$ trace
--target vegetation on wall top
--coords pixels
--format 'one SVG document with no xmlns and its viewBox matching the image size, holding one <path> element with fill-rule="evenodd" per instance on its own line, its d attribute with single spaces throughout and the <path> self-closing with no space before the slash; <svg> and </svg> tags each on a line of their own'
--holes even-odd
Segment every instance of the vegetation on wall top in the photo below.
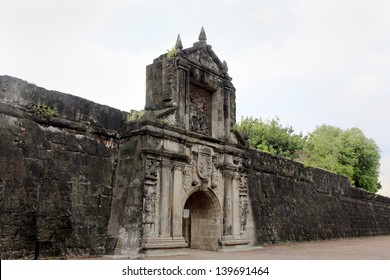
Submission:
<svg viewBox="0 0 390 280">
<path fill-rule="evenodd" d="M 347 177 L 353 186 L 364 189 L 371 192 L 376 192 L 382 187 L 379 181 L 380 159 L 380 151 L 374 140 L 367 138 L 361 130 L 357 128 L 352 128 L 344 130 L 330 125 L 323 125 L 319 126 L 312 132 L 305 136 L 300 133 L 294 133 L 293 128 L 289 126 L 285 127 L 280 124 L 279 117 L 264 121 L 260 118 L 246 117 L 239 122 L 236 127 L 241 133 L 245 129 L 248 136 L 248 140 L 251 147 L 274 155 L 281 156 L 295 160 L 309 166 L 325 169 Z"/>
</svg>

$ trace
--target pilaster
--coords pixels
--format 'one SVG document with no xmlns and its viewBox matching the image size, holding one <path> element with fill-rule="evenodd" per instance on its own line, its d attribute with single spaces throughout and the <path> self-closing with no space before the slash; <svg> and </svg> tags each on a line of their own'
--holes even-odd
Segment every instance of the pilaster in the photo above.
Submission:
<svg viewBox="0 0 390 280">
<path fill-rule="evenodd" d="M 240 190 L 240 174 L 235 168 L 231 167 L 225 167 L 224 177 L 225 179 L 224 202 L 224 216 L 223 235 L 220 243 L 222 247 L 221 251 L 222 250 L 226 250 L 247 247 L 250 242 L 250 240 L 242 237 L 243 231 L 242 222 L 243 213 L 247 210 L 243 208 L 243 194 Z"/>
<path fill-rule="evenodd" d="M 182 233 L 182 213 L 183 209 L 182 200 L 182 191 L 183 179 L 184 163 L 175 163 L 173 171 L 173 178 L 172 213 L 172 236 L 174 240 L 181 240 L 185 243 Z"/>
<path fill-rule="evenodd" d="M 172 164 L 171 160 L 163 158 L 161 164 L 161 204 L 160 210 L 161 208 L 160 215 L 160 237 L 166 238 L 171 236 L 171 214 L 172 208 L 171 204 L 172 192 Z"/>
<path fill-rule="evenodd" d="M 168 249 L 174 249 L 187 247 L 187 244 L 182 236 L 181 228 L 182 224 L 181 213 L 181 203 L 180 203 L 182 175 L 184 163 L 173 163 L 173 171 L 171 160 L 165 158 L 158 160 L 153 158 L 147 157 L 145 165 L 144 197 L 143 216 L 143 236 L 141 246 L 143 253 L 147 255 L 152 255 L 159 254 Z"/>
</svg>

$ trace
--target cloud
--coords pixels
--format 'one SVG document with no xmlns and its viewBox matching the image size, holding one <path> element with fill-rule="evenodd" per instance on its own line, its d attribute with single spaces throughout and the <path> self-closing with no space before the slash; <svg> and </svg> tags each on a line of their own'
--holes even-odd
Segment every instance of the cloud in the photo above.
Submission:
<svg viewBox="0 0 390 280">
<path fill-rule="evenodd" d="M 124 110 L 144 108 L 144 94 L 145 66 L 151 59 L 152 55 L 146 51 L 135 52 L 114 52 L 95 43 L 92 39 L 92 31 L 102 23 L 112 11 L 123 5 L 130 5 L 124 1 L 58 1 L 19 1 L 15 0 L 2 5 L 2 17 L 0 17 L 0 32 L 5 39 L 0 46 L 0 74 L 10 75 L 25 79 L 43 87 L 77 95 L 101 103 Z M 131 5 L 136 5 L 138 1 L 132 1 Z"/>
<path fill-rule="evenodd" d="M 278 40 L 271 36 L 258 40 L 255 44 L 245 45 L 241 52 L 228 61 L 231 69 L 240 69 L 233 75 L 239 94 L 243 94 L 243 99 L 252 100 L 254 94 L 261 95 L 263 99 L 273 98 L 279 100 L 295 98 L 305 102 L 310 101 L 315 105 L 318 101 L 322 102 L 322 106 L 316 109 L 317 115 L 328 112 L 338 115 L 349 114 L 354 117 L 362 113 L 363 107 L 369 105 L 373 108 L 378 105 L 382 108 L 388 99 L 387 94 L 389 87 L 386 80 L 390 69 L 390 50 L 384 46 L 389 46 L 390 31 L 386 28 L 390 25 L 390 20 L 385 11 L 390 8 L 390 4 L 384 1 L 375 1 L 368 3 L 364 1 L 355 1 L 352 7 L 349 1 L 299 1 L 300 5 L 285 10 L 294 15 L 289 17 L 294 20 L 287 29 L 291 32 L 287 35 L 278 29 L 273 29 L 274 33 L 280 32 L 282 39 Z M 276 6 L 267 8 L 277 10 L 271 14 L 277 15 L 275 20 L 270 16 L 271 23 L 277 22 L 279 17 L 285 14 Z M 377 114 L 385 114 L 386 110 L 374 110 L 371 118 L 375 118 Z M 292 86 L 289 91 L 288 87 L 282 88 L 281 84 Z M 262 11 L 266 13 L 267 7 Z"/>
</svg>

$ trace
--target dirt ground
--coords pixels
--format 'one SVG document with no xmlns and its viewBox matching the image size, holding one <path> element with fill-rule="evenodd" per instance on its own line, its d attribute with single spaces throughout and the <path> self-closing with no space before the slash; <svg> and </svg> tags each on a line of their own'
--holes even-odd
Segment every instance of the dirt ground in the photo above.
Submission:
<svg viewBox="0 0 390 280">
<path fill-rule="evenodd" d="M 261 260 L 384 260 L 390 260 L 390 236 L 380 236 L 376 237 L 355 238 L 297 243 L 292 243 L 274 244 L 266 245 L 248 250 L 222 252 L 218 252 L 188 249 L 184 250 L 185 255 L 145 257 L 144 259 L 179 260 L 200 260 L 204 259 L 215 260 L 235 260 L 244 259 L 248 260 L 252 259 Z"/>
</svg>

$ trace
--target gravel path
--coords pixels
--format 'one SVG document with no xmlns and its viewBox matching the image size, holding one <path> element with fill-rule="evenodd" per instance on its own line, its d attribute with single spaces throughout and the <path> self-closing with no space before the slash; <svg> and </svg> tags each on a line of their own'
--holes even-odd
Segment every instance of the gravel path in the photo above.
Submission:
<svg viewBox="0 0 390 280">
<path fill-rule="evenodd" d="M 291 243 L 266 245 L 249 250 L 241 251 L 217 252 L 189 249 L 184 249 L 185 255 L 173 256 L 145 257 L 145 260 L 150 259 L 158 259 L 183 260 L 192 259 L 199 260 L 203 259 L 218 260 L 252 259 L 277 260 L 367 260 L 371 259 L 378 260 L 383 259 L 390 260 L 390 236 L 379 236 L 377 237 L 353 238 L 347 239 L 329 240 L 298 243 Z"/>
</svg>

